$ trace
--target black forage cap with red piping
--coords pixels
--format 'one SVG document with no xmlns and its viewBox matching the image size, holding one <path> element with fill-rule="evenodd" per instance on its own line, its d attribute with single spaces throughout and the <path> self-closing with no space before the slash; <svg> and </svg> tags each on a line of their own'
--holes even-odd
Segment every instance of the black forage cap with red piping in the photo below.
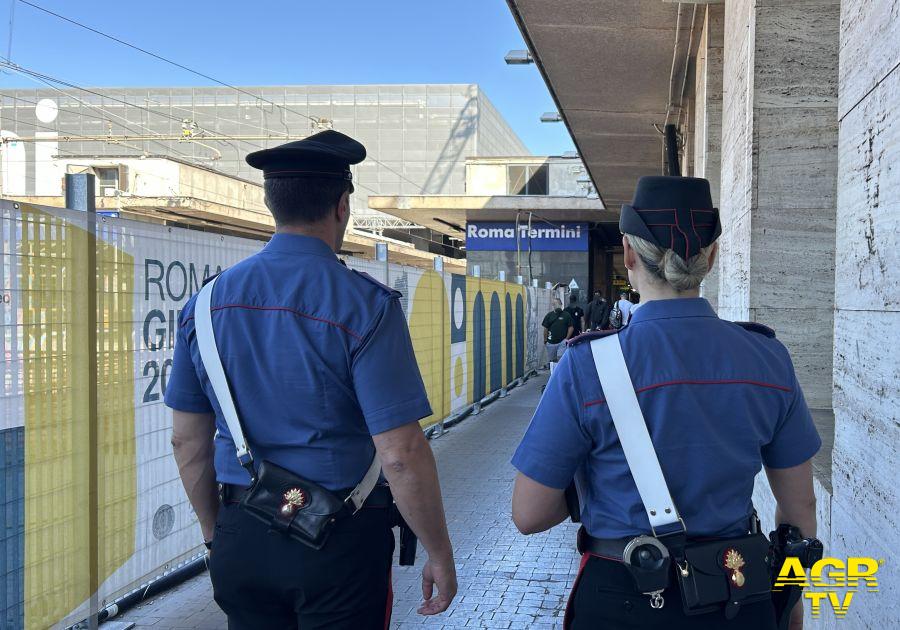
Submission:
<svg viewBox="0 0 900 630">
<path fill-rule="evenodd" d="M 670 249 L 686 260 L 700 253 L 701 248 L 709 246 L 720 236 L 721 230 L 718 209 L 713 207 L 709 183 L 707 179 L 672 176 L 646 176 L 639 179 L 632 203 L 622 205 L 619 224 L 621 233 L 634 235 L 666 249 Z"/>
<path fill-rule="evenodd" d="M 326 130 L 301 140 L 290 142 L 279 146 L 250 153 L 246 157 L 246 162 L 252 167 L 262 170 L 265 179 L 278 178 L 331 178 L 352 181 L 352 176 L 349 166 L 363 161 L 366 157 L 366 149 L 361 143 L 346 135 L 333 130 Z"/>
</svg>

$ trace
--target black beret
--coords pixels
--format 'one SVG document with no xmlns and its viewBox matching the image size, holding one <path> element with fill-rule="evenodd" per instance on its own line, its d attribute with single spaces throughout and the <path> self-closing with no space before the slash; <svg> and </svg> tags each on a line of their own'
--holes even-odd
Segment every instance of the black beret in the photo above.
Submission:
<svg viewBox="0 0 900 630">
<path fill-rule="evenodd" d="M 718 209 L 713 207 L 709 183 L 707 179 L 671 176 L 646 176 L 640 178 L 632 203 L 623 205 L 620 216 L 620 232 L 634 235 L 666 249 L 671 249 L 685 260 L 700 253 L 700 249 L 713 243 L 721 233 L 721 227 Z"/>
<path fill-rule="evenodd" d="M 361 143 L 339 132 L 332 130 L 326 130 L 303 139 L 284 144 L 279 146 L 250 153 L 246 157 L 246 162 L 252 167 L 263 170 L 264 178 L 313 177 L 321 177 L 352 180 L 352 175 L 348 166 L 362 162 L 366 156 L 366 149 Z"/>
</svg>

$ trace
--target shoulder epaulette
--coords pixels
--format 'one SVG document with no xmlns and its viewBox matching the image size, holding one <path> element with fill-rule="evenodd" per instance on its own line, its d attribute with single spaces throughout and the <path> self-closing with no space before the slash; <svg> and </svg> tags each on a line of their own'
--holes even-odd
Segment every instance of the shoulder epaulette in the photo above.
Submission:
<svg viewBox="0 0 900 630">
<path fill-rule="evenodd" d="M 207 284 L 217 277 L 217 276 L 221 274 L 221 272 L 219 272 L 208 277 L 203 280 L 201 286 L 205 286 Z"/>
<path fill-rule="evenodd" d="M 370 274 L 353 269 L 351 269 L 352 273 L 353 273 L 392 295 L 392 297 L 401 297 L 402 293 L 381 282 L 370 275 Z"/>
<path fill-rule="evenodd" d="M 764 335 L 769 338 L 775 338 L 776 334 L 774 330 L 762 324 L 754 322 L 733 322 L 737 325 L 749 331 Z"/>
<path fill-rule="evenodd" d="M 582 343 L 586 341 L 590 341 L 618 333 L 621 329 L 616 330 L 612 329 L 613 330 L 592 331 L 581 334 L 569 340 L 568 345 L 571 346 Z"/>
</svg>

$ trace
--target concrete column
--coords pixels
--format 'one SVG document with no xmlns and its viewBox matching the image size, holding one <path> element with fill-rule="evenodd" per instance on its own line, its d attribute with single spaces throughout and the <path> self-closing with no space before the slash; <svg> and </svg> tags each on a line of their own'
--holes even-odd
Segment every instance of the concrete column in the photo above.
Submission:
<svg viewBox="0 0 900 630">
<path fill-rule="evenodd" d="M 838 0 L 736 0 L 725 3 L 725 34 L 721 198 L 723 228 L 718 301 L 720 315 L 731 320 L 754 320 L 772 327 L 792 353 L 799 380 L 811 408 L 831 408 L 835 220 L 837 169 L 837 87 L 840 10 Z"/>
<path fill-rule="evenodd" d="M 695 79 L 695 110 L 693 175 L 709 179 L 714 205 L 718 207 L 720 200 L 723 68 L 724 54 L 724 4 L 713 4 L 706 7 L 697 55 Z M 702 294 L 714 307 L 718 309 L 719 264 L 718 258 L 701 287 Z"/>
<path fill-rule="evenodd" d="M 900 533 L 897 526 L 900 503 L 897 474 L 900 469 L 900 359 L 897 355 L 897 334 L 900 329 L 900 110 L 900 19 L 900 2 L 884 0 L 871 1 L 843 0 L 841 10 L 840 97 L 838 114 L 840 127 L 835 290 L 834 388 L 835 442 L 833 453 L 832 544 L 829 556 L 863 555 L 886 560 L 878 573 L 880 593 L 858 593 L 846 620 L 854 627 L 881 628 L 894 627 L 900 617 Z"/>
</svg>

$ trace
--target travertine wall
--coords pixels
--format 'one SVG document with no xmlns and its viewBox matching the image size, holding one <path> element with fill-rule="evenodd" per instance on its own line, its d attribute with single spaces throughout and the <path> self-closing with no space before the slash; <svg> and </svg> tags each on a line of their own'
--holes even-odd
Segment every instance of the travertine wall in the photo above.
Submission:
<svg viewBox="0 0 900 630">
<path fill-rule="evenodd" d="M 837 69 L 839 6 L 835 0 L 799 0 L 789 3 L 766 0 L 737 0 L 725 4 L 725 41 L 721 194 L 723 233 L 721 244 L 719 311 L 724 318 L 753 320 L 773 327 L 791 351 L 800 381 L 811 407 L 831 407 L 831 361 L 833 318 L 835 212 L 837 168 Z"/>
<path fill-rule="evenodd" d="M 695 80 L 695 110 L 693 166 L 693 175 L 709 179 L 714 205 L 718 207 L 720 196 L 723 68 L 724 50 L 724 5 L 709 5 L 705 10 L 702 33 L 697 53 Z M 718 309 L 719 262 L 717 258 L 701 288 L 702 294 L 714 307 Z"/>
<path fill-rule="evenodd" d="M 834 355 L 834 401 L 836 429 L 833 457 L 832 552 L 837 556 L 864 555 L 887 560 L 879 571 L 880 593 L 859 595 L 859 607 L 850 611 L 857 627 L 878 628 L 895 627 L 900 615 L 900 536 L 898 532 L 900 449 L 900 362 L 897 335 L 900 325 L 900 137 L 900 0 L 844 0 L 841 5 L 839 122 L 840 126 L 838 195 L 837 203 L 836 300 Z"/>
<path fill-rule="evenodd" d="M 750 211 L 754 204 L 752 123 L 753 119 L 753 71 L 755 52 L 755 12 L 753 0 L 733 0 L 726 3 L 725 22 L 725 38 L 726 44 L 724 57 L 722 143 L 720 203 L 720 213 L 723 229 L 720 240 L 718 305 L 720 317 L 732 320 L 748 320 L 750 316 Z"/>
</svg>

